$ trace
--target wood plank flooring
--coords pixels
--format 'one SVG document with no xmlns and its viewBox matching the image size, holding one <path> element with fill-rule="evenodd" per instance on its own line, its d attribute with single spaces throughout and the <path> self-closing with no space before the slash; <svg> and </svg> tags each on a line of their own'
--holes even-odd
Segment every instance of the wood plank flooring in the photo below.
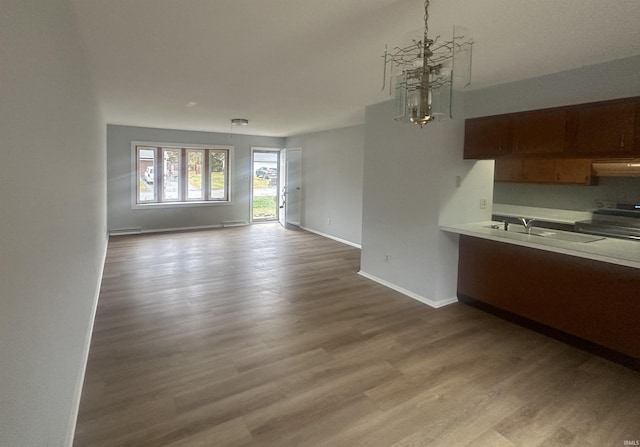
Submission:
<svg viewBox="0 0 640 447">
<path fill-rule="evenodd" d="M 472 446 L 620 446 L 640 439 L 640 373 L 634 371 L 458 303 L 436 310 L 359 276 L 359 250 L 303 231 L 286 230 L 274 223 L 209 231 L 116 237 L 110 240 L 75 436 L 74 446 L 343 446 L 347 447 Z"/>
</svg>

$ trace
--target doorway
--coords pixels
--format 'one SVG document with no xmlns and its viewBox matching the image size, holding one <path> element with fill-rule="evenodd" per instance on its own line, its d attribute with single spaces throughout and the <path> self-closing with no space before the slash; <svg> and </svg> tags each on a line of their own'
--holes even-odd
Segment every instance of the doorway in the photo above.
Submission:
<svg viewBox="0 0 640 447">
<path fill-rule="evenodd" d="M 278 199 L 280 166 L 278 149 L 258 148 L 252 148 L 252 181 L 251 196 L 252 222 L 278 221 L 279 215 L 279 204 Z"/>
</svg>

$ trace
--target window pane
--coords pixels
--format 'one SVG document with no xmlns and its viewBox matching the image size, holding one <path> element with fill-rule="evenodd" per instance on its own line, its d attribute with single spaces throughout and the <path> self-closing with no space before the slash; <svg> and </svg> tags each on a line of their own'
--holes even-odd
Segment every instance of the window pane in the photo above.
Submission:
<svg viewBox="0 0 640 447">
<path fill-rule="evenodd" d="M 211 184 L 210 191 L 210 200 L 228 200 L 227 173 L 227 151 L 210 151 L 210 180 Z"/>
<path fill-rule="evenodd" d="M 138 191 L 137 198 L 137 202 L 140 203 L 155 202 L 157 199 L 155 176 L 154 169 L 156 158 L 156 148 L 141 147 L 137 147 L 137 187 Z"/>
<path fill-rule="evenodd" d="M 202 177 L 203 163 L 203 151 L 199 150 L 187 150 L 187 158 L 188 164 L 187 169 L 188 179 L 187 200 L 204 200 Z"/>
<path fill-rule="evenodd" d="M 163 201 L 180 201 L 180 175 L 181 171 L 180 160 L 180 155 L 181 151 L 178 149 L 163 149 Z"/>
</svg>

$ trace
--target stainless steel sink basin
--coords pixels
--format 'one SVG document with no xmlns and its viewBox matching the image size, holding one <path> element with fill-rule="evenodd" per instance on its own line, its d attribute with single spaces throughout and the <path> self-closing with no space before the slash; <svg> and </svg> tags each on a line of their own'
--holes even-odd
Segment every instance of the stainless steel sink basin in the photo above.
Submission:
<svg viewBox="0 0 640 447">
<path fill-rule="evenodd" d="M 542 237 L 548 239 L 579 243 L 588 243 L 604 239 L 604 237 L 595 236 L 586 234 L 552 230 L 541 228 L 533 228 L 531 231 L 530 236 Z M 486 226 L 497 231 L 495 232 L 514 233 L 527 234 L 527 230 L 522 226 L 515 224 L 510 224 L 507 232 L 503 229 L 501 224 Z"/>
</svg>

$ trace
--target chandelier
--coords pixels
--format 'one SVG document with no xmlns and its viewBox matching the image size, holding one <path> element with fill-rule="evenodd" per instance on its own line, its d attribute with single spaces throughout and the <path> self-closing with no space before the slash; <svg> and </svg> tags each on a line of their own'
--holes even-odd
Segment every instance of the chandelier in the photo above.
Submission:
<svg viewBox="0 0 640 447">
<path fill-rule="evenodd" d="M 395 90 L 396 106 L 396 121 L 411 122 L 421 127 L 434 120 L 452 116 L 453 90 L 469 86 L 471 74 L 471 57 L 473 42 L 463 28 L 454 26 L 452 40 L 444 41 L 438 36 L 433 39 L 428 37 L 429 0 L 424 1 L 424 32 L 422 36 L 411 38 L 409 43 L 402 47 L 395 46 L 390 51 L 385 45 L 383 82 L 382 91 L 388 87 L 390 96 Z"/>
</svg>

